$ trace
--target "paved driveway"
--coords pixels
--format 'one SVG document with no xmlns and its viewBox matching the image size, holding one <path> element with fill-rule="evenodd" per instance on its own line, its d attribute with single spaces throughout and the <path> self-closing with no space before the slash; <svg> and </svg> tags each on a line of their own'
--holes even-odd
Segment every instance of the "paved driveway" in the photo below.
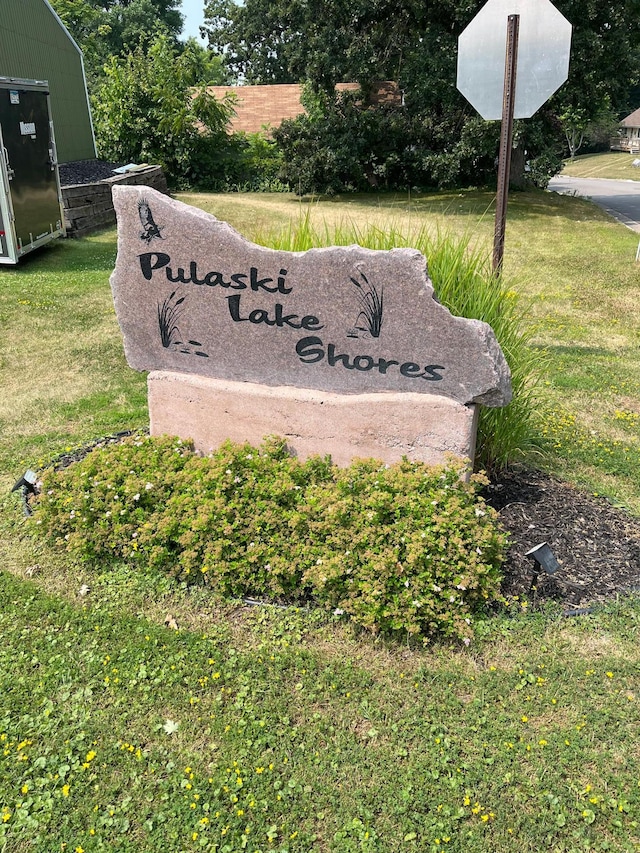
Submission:
<svg viewBox="0 0 640 853">
<path fill-rule="evenodd" d="M 619 221 L 635 232 L 640 233 L 640 180 L 636 181 L 576 178 L 561 175 L 552 178 L 549 184 L 549 190 L 564 194 L 576 195 L 590 200 L 601 207 Z"/>
</svg>

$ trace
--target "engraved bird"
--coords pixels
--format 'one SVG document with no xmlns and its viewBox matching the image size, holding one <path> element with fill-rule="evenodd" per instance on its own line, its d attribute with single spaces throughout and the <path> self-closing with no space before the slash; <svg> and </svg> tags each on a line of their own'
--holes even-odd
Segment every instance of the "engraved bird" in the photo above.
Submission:
<svg viewBox="0 0 640 853">
<path fill-rule="evenodd" d="M 161 228 L 155 223 L 150 206 L 145 198 L 138 199 L 138 209 L 140 221 L 143 229 L 140 235 L 141 240 L 148 242 L 155 238 L 162 239 L 161 232 Z"/>
</svg>

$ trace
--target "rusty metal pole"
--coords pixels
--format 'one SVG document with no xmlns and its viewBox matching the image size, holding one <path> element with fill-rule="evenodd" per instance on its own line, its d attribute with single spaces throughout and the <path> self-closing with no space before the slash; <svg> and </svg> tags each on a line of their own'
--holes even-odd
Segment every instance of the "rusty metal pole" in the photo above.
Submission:
<svg viewBox="0 0 640 853">
<path fill-rule="evenodd" d="M 493 254 L 493 270 L 498 275 L 501 271 L 503 261 L 510 171 L 513 133 L 514 107 L 516 83 L 519 25 L 519 14 L 508 15 L 502 116 L 498 168 L 498 179 Z"/>
</svg>

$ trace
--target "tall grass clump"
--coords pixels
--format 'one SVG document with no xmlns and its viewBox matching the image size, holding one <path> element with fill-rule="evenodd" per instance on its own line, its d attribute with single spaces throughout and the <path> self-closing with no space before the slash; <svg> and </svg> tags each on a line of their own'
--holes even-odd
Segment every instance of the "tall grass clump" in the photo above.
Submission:
<svg viewBox="0 0 640 853">
<path fill-rule="evenodd" d="M 481 250 L 473 247 L 470 236 L 460 238 L 439 229 L 433 233 L 423 226 L 410 229 L 398 227 L 393 221 L 383 228 L 369 223 L 361 228 L 357 223 L 346 221 L 332 227 L 326 224 L 320 229 L 313 226 L 308 214 L 279 231 L 260 235 L 258 241 L 272 248 L 289 251 L 304 251 L 316 247 L 357 244 L 370 249 L 415 248 L 425 256 L 437 298 L 455 315 L 484 321 L 492 327 L 511 370 L 513 399 L 509 406 L 497 409 L 481 406 L 475 466 L 494 473 L 522 456 L 536 444 L 534 397 L 542 366 L 541 354 L 529 346 L 535 328 L 525 322 L 525 311 L 516 292 L 508 287 L 503 278 L 493 273 L 488 259 Z"/>
</svg>

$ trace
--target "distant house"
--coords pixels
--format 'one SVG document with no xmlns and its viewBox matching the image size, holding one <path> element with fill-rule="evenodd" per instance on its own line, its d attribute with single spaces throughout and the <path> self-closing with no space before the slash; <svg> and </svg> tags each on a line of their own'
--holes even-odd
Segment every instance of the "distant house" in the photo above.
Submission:
<svg viewBox="0 0 640 853">
<path fill-rule="evenodd" d="M 624 151 L 631 153 L 640 153 L 640 108 L 634 111 L 620 122 L 618 136 L 612 139 L 610 143 L 611 150 Z"/>
<path fill-rule="evenodd" d="M 81 51 L 50 4 L 47 0 L 2 0 L 2 19 L 0 25 L 0 77 L 48 80 L 59 163 L 96 158 L 96 149 Z"/>
<path fill-rule="evenodd" d="M 253 133 L 276 128 L 286 119 L 295 118 L 305 112 L 301 99 L 303 88 L 301 84 L 274 84 L 270 85 L 236 86 L 210 86 L 207 90 L 219 100 L 229 93 L 235 96 L 235 115 L 230 122 L 229 131 Z M 367 101 L 372 106 L 387 104 L 402 105 L 402 94 L 397 84 L 392 81 L 383 81 L 374 85 Z M 337 83 L 336 91 L 358 91 L 360 87 L 358 83 Z"/>
</svg>

